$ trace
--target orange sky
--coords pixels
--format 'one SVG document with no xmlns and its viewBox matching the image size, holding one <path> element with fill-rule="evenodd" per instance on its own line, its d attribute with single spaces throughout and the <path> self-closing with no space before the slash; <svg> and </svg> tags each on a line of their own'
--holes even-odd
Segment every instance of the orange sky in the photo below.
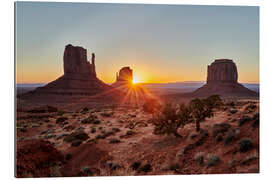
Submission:
<svg viewBox="0 0 270 180">
<path fill-rule="evenodd" d="M 70 44 L 77 46 L 81 46 L 87 49 L 88 59 L 93 51 L 96 55 L 96 64 L 97 76 L 106 83 L 111 83 L 115 81 L 115 75 L 123 66 L 130 66 L 133 70 L 134 74 L 141 82 L 152 83 L 160 83 L 186 81 L 206 81 L 207 66 L 217 59 L 232 59 L 238 66 L 239 82 L 259 82 L 259 7 L 231 6 L 208 6 L 174 5 L 110 4 L 75 3 L 19 2 L 16 5 L 16 77 L 17 83 L 47 83 L 54 80 L 63 74 L 63 56 L 65 45 Z"/>
</svg>

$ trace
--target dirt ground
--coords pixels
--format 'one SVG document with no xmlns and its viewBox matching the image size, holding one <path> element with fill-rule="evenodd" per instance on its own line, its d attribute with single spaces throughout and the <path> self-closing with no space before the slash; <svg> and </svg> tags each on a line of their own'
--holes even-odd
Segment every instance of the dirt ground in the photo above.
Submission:
<svg viewBox="0 0 270 180">
<path fill-rule="evenodd" d="M 201 123 L 202 132 L 195 132 L 195 123 L 191 123 L 178 130 L 182 138 L 164 135 L 157 135 L 153 134 L 154 127 L 151 121 L 152 115 L 144 112 L 142 107 L 138 106 L 118 105 L 106 103 L 102 106 L 96 106 L 90 105 L 86 102 L 59 105 L 53 104 L 56 109 L 50 109 L 45 106 L 39 105 L 27 106 L 27 103 L 23 101 L 17 101 L 17 118 L 16 122 L 17 142 L 17 147 L 21 147 L 25 142 L 34 141 L 44 141 L 49 142 L 51 147 L 61 154 L 65 158 L 53 159 L 51 163 L 45 166 L 51 170 L 40 173 L 35 171 L 35 169 L 45 168 L 44 164 L 40 165 L 40 162 L 32 165 L 31 169 L 24 168 L 24 173 L 17 174 L 18 177 L 71 176 L 99 176 L 122 175 L 154 175 L 177 174 L 240 173 L 259 173 L 259 125 L 254 125 L 254 118 L 259 111 L 259 104 L 258 100 L 242 99 L 235 101 L 234 108 L 228 105 L 219 110 L 215 110 L 213 117 L 207 119 Z M 239 149 L 239 142 L 246 138 L 252 142 L 252 147 L 243 153 Z M 215 124 L 228 123 L 229 127 L 218 134 L 218 140 L 214 133 Z M 47 162 L 48 157 L 42 155 L 46 152 L 40 152 L 41 161 Z M 28 159 L 21 156 L 20 150 L 17 150 L 17 159 Z M 230 136 L 230 133 L 234 135 L 229 143 L 225 143 Z M 242 119 L 247 116 L 250 118 L 245 121 Z M 17 166 L 18 169 L 22 168 Z"/>
</svg>

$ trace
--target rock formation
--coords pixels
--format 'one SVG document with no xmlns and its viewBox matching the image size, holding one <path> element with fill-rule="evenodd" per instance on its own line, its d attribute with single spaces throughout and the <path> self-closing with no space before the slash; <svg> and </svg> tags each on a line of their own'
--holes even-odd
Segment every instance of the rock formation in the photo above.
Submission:
<svg viewBox="0 0 270 180">
<path fill-rule="evenodd" d="M 95 67 L 95 55 L 96 54 L 92 53 L 91 64 L 87 59 L 87 50 L 82 47 L 77 46 L 73 46 L 70 44 L 65 47 L 63 62 L 64 62 L 64 75 L 42 87 L 36 89 L 33 93 L 40 94 L 48 94 L 71 95 L 94 95 L 110 89 L 111 87 L 103 82 L 97 78 Z"/>
<path fill-rule="evenodd" d="M 207 73 L 207 83 L 202 87 L 198 89 L 194 92 L 194 95 L 199 96 L 208 96 L 213 94 L 217 94 L 223 96 L 258 96 L 258 93 L 252 91 L 245 87 L 239 83 L 238 82 L 238 73 L 236 65 L 232 60 L 226 59 L 218 59 L 209 65 L 208 64 Z"/>
<path fill-rule="evenodd" d="M 111 85 L 114 87 L 122 85 L 127 85 L 131 83 L 132 83 L 133 79 L 133 70 L 129 67 L 124 67 L 120 69 L 119 73 L 116 73 L 116 82 Z"/>
<path fill-rule="evenodd" d="M 89 74 L 94 77 L 96 77 L 95 66 L 95 55 L 96 54 L 92 53 L 91 65 L 89 61 L 87 61 L 87 50 L 79 46 L 75 47 L 69 44 L 69 45 L 66 46 L 64 53 L 64 74 L 70 74 L 68 73 L 77 74 Z"/>
</svg>

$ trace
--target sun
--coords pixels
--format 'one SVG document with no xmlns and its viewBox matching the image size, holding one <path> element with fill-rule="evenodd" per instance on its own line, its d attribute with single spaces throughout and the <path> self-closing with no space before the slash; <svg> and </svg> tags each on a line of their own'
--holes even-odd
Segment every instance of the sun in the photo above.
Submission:
<svg viewBox="0 0 270 180">
<path fill-rule="evenodd" d="M 140 81 L 138 77 L 134 76 L 133 79 L 132 83 L 135 84 L 139 83 Z"/>
</svg>

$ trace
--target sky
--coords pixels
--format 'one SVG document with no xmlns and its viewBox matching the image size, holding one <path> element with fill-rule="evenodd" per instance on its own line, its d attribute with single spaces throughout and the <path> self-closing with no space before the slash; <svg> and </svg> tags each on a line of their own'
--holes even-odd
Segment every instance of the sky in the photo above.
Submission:
<svg viewBox="0 0 270 180">
<path fill-rule="evenodd" d="M 188 81 L 205 81 L 207 74 L 207 66 L 216 59 L 226 58 L 231 59 L 236 63 L 238 70 L 238 82 L 259 83 L 259 7 L 245 6 L 203 6 L 181 5 L 164 5 L 120 4 L 69 3 L 35 2 L 16 2 L 16 83 L 47 83 L 63 75 L 63 56 L 65 45 L 70 44 L 86 48 L 89 61 L 92 53 L 96 53 L 96 69 L 98 78 L 107 83 L 115 82 L 115 74 L 121 67 L 130 66 L 133 70 L 134 76 L 139 82 L 152 83 L 162 83 Z"/>
</svg>

